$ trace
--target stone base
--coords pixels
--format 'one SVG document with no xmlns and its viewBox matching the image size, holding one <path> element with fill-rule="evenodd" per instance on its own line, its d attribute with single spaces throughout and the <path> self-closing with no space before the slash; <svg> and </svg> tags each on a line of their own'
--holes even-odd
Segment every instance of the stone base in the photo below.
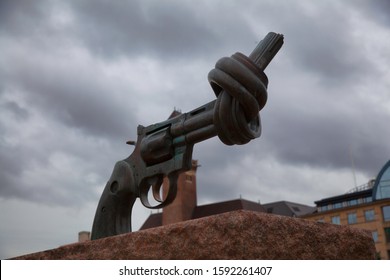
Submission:
<svg viewBox="0 0 390 280">
<path fill-rule="evenodd" d="M 241 210 L 213 216 L 111 237 L 63 246 L 55 249 L 21 256 L 14 259 L 157 259 L 306 259 L 375 259 L 375 246 L 370 232 L 346 226 L 340 226 L 269 214 Z"/>
</svg>

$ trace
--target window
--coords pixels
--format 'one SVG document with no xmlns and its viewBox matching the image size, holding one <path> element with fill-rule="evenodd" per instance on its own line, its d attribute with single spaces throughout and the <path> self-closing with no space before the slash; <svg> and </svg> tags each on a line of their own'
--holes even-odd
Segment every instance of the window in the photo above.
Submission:
<svg viewBox="0 0 390 280">
<path fill-rule="evenodd" d="M 382 209 L 383 217 L 384 221 L 390 221 L 390 206 L 386 206 L 382 207 Z"/>
<path fill-rule="evenodd" d="M 384 228 L 386 240 L 387 243 L 390 243 L 390 227 L 386 228 Z"/>
<path fill-rule="evenodd" d="M 375 213 L 373 209 L 368 210 L 364 211 L 365 219 L 366 222 L 370 221 L 374 221 L 375 219 Z"/>
<path fill-rule="evenodd" d="M 334 209 L 337 209 L 342 207 L 342 203 L 340 202 L 334 204 Z"/>
<path fill-rule="evenodd" d="M 328 206 L 326 205 L 322 206 L 321 207 L 321 211 L 327 211 L 328 210 Z"/>
<path fill-rule="evenodd" d="M 352 213 L 349 213 L 348 216 L 348 224 L 356 224 L 357 222 L 357 217 L 356 212 Z"/>
<path fill-rule="evenodd" d="M 336 224 L 340 225 L 340 216 L 334 216 L 331 218 L 331 222 L 332 224 Z"/>
<path fill-rule="evenodd" d="M 324 218 L 321 218 L 317 220 L 317 222 L 322 223 L 326 222 L 325 221 Z"/>
<path fill-rule="evenodd" d="M 377 231 L 373 231 L 372 233 L 372 237 L 375 243 L 379 242 L 378 241 L 378 232 Z"/>
<path fill-rule="evenodd" d="M 293 206 L 292 209 L 297 212 L 300 212 L 300 208 L 295 206 Z"/>
<path fill-rule="evenodd" d="M 388 198 L 390 198 L 390 161 L 385 164 L 385 165 L 379 173 L 377 177 L 377 181 L 375 183 L 373 192 L 376 200 Z"/>
<path fill-rule="evenodd" d="M 372 202 L 372 197 L 371 196 L 369 197 L 365 197 L 364 200 L 365 203 L 368 203 Z"/>
<path fill-rule="evenodd" d="M 354 200 L 350 200 L 348 203 L 349 206 L 357 205 L 358 203 L 357 199 L 352 199 Z"/>
<path fill-rule="evenodd" d="M 186 175 L 186 180 L 192 182 L 192 176 L 188 175 Z"/>
</svg>

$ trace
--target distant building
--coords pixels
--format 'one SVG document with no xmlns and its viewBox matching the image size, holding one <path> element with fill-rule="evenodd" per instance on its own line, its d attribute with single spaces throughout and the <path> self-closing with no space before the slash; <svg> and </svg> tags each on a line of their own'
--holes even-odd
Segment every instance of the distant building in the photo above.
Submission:
<svg viewBox="0 0 390 280">
<path fill-rule="evenodd" d="M 367 230 L 371 232 L 377 251 L 377 257 L 381 259 L 390 259 L 390 161 L 388 161 L 378 174 L 377 178 L 362 186 L 354 189 L 348 193 L 323 199 L 316 201 L 317 211 L 312 214 L 305 215 L 304 218 L 311 220 L 342 225 L 346 225 Z"/>
<path fill-rule="evenodd" d="M 78 242 L 82 242 L 89 241 L 91 237 L 90 238 L 91 232 L 89 231 L 80 231 L 78 235 Z"/>
</svg>

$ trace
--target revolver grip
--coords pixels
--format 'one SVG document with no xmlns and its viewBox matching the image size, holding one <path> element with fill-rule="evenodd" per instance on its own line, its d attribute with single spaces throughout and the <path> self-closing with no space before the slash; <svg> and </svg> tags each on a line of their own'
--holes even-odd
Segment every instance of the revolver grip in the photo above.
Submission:
<svg viewBox="0 0 390 280">
<path fill-rule="evenodd" d="M 131 212 L 135 201 L 137 197 L 132 170 L 128 163 L 124 161 L 118 161 L 115 166 L 111 176 L 104 189 L 99 202 L 96 212 L 92 228 L 91 239 L 92 240 L 124 233 L 131 232 Z"/>
</svg>

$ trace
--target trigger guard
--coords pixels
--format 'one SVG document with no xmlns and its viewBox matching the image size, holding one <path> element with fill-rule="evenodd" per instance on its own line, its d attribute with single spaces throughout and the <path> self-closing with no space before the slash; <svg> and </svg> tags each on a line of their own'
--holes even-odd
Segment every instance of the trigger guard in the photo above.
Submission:
<svg viewBox="0 0 390 280">
<path fill-rule="evenodd" d="M 155 193 L 155 192 L 158 188 L 159 191 L 161 187 L 157 187 L 157 185 L 155 184 L 148 184 L 146 181 L 140 189 L 140 195 L 139 195 L 141 202 L 146 208 L 153 209 L 157 209 L 162 208 L 172 203 L 176 196 L 177 192 L 177 181 L 178 175 L 176 174 L 172 174 L 168 176 L 169 181 L 169 185 L 168 192 L 165 199 L 163 201 L 160 196 L 161 195 Z M 153 205 L 149 202 L 148 195 L 149 192 L 152 187 L 153 195 L 157 202 L 161 202 L 156 205 Z M 162 182 L 163 180 L 162 179 L 158 179 L 156 183 Z"/>
</svg>

